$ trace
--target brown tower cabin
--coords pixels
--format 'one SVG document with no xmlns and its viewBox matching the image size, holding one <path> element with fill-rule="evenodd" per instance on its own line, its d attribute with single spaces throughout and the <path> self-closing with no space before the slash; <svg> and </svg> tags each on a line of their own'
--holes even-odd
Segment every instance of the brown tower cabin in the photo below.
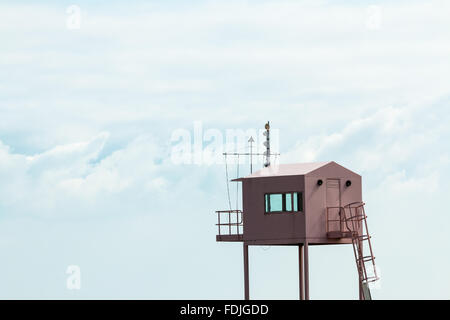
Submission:
<svg viewBox="0 0 450 320">
<path fill-rule="evenodd" d="M 248 245 L 295 245 L 299 247 L 300 299 L 309 299 L 309 284 L 308 249 L 309 245 L 349 244 L 353 245 L 359 278 L 359 299 L 371 299 L 368 283 L 378 279 L 376 273 L 372 250 L 362 198 L 362 185 L 361 176 L 334 162 L 317 162 L 268 166 L 250 175 L 233 180 L 242 183 L 242 210 L 232 210 L 218 211 L 218 230 L 216 241 L 243 242 L 244 256 L 244 272 L 245 300 L 249 298 Z"/>
</svg>

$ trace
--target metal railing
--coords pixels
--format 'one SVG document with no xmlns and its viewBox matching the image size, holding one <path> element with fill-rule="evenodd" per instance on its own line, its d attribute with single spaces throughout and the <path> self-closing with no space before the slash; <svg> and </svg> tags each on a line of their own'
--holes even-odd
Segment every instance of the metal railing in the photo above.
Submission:
<svg viewBox="0 0 450 320">
<path fill-rule="evenodd" d="M 376 271 L 375 260 L 373 253 L 371 241 L 371 237 L 368 230 L 367 217 L 364 208 L 364 202 L 354 202 L 341 207 L 327 207 L 326 214 L 326 232 L 350 232 L 358 271 L 361 283 L 367 283 L 375 281 L 379 279 Z M 368 273 L 366 263 L 370 264 L 373 270 L 373 274 Z M 365 243 L 368 247 L 368 254 L 364 256 L 363 249 Z M 335 225 L 338 223 L 339 225 L 336 229 Z"/>
<path fill-rule="evenodd" d="M 345 220 L 345 211 L 343 207 L 327 207 L 326 210 L 326 231 L 327 233 L 333 231 L 335 231 L 344 232 Z M 333 224 L 339 223 L 339 227 L 338 230 L 334 229 L 335 228 L 330 228 L 330 223 Z M 337 214 L 338 218 L 335 218 Z M 331 216 L 334 214 L 334 217 Z"/>
<path fill-rule="evenodd" d="M 363 202 L 356 202 L 345 205 L 345 209 L 349 209 L 350 216 L 345 221 L 351 221 L 353 229 L 358 231 L 354 233 L 352 240 L 353 248 L 361 283 L 366 283 L 377 281 L 379 278 L 377 274 L 375 263 L 375 255 L 374 257 L 371 241 L 371 237 L 368 229 L 367 218 L 364 207 L 365 203 Z M 364 243 L 367 243 L 368 254 L 364 256 Z M 369 263 L 373 273 L 371 275 L 367 269 L 366 263 Z M 355 213 L 351 213 L 353 209 Z"/>
<path fill-rule="evenodd" d="M 216 211 L 218 218 L 218 223 L 215 225 L 218 226 L 218 236 L 227 235 L 243 235 L 243 214 L 242 210 L 223 210 L 221 211 Z M 227 232 L 223 233 L 222 230 L 224 227 Z"/>
<path fill-rule="evenodd" d="M 365 214 L 361 214 L 361 207 L 363 211 L 364 203 L 358 203 L 352 203 L 344 206 L 328 207 L 326 209 L 326 233 L 335 231 L 342 232 L 350 232 L 354 234 L 361 232 L 362 222 L 365 218 Z M 334 228 L 330 227 L 330 224 L 335 224 L 339 222 L 339 228 Z M 352 208 L 355 212 L 354 216 L 352 213 Z M 354 206 L 358 204 L 362 205 Z"/>
</svg>

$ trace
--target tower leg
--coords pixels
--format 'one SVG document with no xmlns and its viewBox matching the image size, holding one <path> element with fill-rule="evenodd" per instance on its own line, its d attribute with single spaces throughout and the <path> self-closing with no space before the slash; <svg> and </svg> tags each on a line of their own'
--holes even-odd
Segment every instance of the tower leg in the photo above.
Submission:
<svg viewBox="0 0 450 320">
<path fill-rule="evenodd" d="M 299 292 L 300 300 L 304 300 L 304 269 L 303 264 L 304 266 L 303 251 L 303 244 L 299 244 L 299 287 Z"/>
<path fill-rule="evenodd" d="M 305 241 L 304 250 L 304 264 L 305 290 L 305 300 L 309 300 L 309 266 L 308 247 L 308 243 L 309 242 Z"/>
<path fill-rule="evenodd" d="M 359 262 L 358 273 L 359 293 L 359 300 L 364 300 L 364 295 L 363 288 L 359 272 L 359 270 L 362 270 L 363 266 L 362 264 L 365 262 L 361 261 Z M 358 240 L 358 246 L 361 258 L 362 256 L 363 258 L 363 245 L 362 241 Z"/>
<path fill-rule="evenodd" d="M 359 300 L 363 300 L 362 285 L 359 277 L 359 273 L 358 275 L 359 291 Z"/>
<path fill-rule="evenodd" d="M 249 300 L 249 272 L 248 253 L 248 245 L 244 243 L 243 245 L 244 263 L 244 288 L 245 300 Z"/>
</svg>

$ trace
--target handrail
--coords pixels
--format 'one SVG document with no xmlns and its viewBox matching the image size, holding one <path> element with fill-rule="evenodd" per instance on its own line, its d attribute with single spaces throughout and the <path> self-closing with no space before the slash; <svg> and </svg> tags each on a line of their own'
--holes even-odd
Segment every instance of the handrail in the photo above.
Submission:
<svg viewBox="0 0 450 320">
<path fill-rule="evenodd" d="M 352 234 L 352 243 L 360 281 L 360 283 L 367 283 L 379 280 L 379 278 L 376 271 L 375 260 L 371 243 L 371 237 L 368 229 L 367 218 L 364 207 L 366 203 L 358 201 L 347 204 L 343 206 L 335 207 L 326 207 L 326 231 L 329 232 L 329 222 L 339 222 L 339 231 L 342 232 L 343 224 Z M 338 209 L 339 220 L 334 219 L 330 219 L 329 212 L 330 209 Z M 371 262 L 373 269 L 373 275 L 369 273 L 365 264 Z M 364 243 L 368 244 L 368 254 L 364 255 L 363 252 Z M 347 218 L 347 209 L 349 215 Z"/>
<path fill-rule="evenodd" d="M 347 207 L 357 204 L 359 204 L 358 207 L 364 206 L 365 204 L 364 202 L 360 201 L 355 201 L 357 202 L 353 202 L 346 205 L 343 207 Z"/>
<path fill-rule="evenodd" d="M 345 222 L 348 229 L 348 221 L 352 221 L 352 226 L 354 230 L 349 230 L 355 233 L 359 234 L 359 229 L 363 227 L 360 223 L 365 217 L 364 207 L 365 203 L 361 201 L 356 201 L 358 202 L 353 202 L 348 204 L 344 206 L 344 211 L 345 213 L 345 208 L 348 208 L 350 214 L 349 218 L 345 218 Z M 361 207 L 363 211 L 362 215 L 357 215 L 357 210 Z M 352 213 L 352 209 L 356 210 L 355 211 L 355 215 L 353 217 Z M 355 224 L 356 221 L 356 226 Z"/>
<path fill-rule="evenodd" d="M 350 231 L 352 230 L 348 227 L 347 222 L 345 216 L 345 209 L 341 206 L 337 206 L 333 207 L 327 207 L 326 216 L 327 221 L 326 228 L 327 233 L 329 230 L 329 222 L 339 222 L 339 231 L 342 232 L 343 232 L 342 227 L 342 225 L 344 222 L 347 228 L 349 232 Z M 335 219 L 329 219 L 329 209 L 339 209 L 338 213 L 339 217 L 339 220 Z M 343 212 L 344 213 L 343 218 L 341 212 Z"/>
<path fill-rule="evenodd" d="M 240 221 L 236 223 L 241 224 L 243 223 L 243 215 L 242 217 L 243 211 L 241 210 L 219 210 L 214 212 L 220 215 L 222 213 L 229 213 L 231 216 L 231 213 L 237 213 L 239 215 L 240 213 Z M 223 225 L 228 225 L 228 223 L 224 224 L 220 224 Z M 218 225 L 217 223 L 216 225 Z"/>
<path fill-rule="evenodd" d="M 214 211 L 217 213 L 218 217 L 218 223 L 216 223 L 216 226 L 218 226 L 218 235 L 221 236 L 221 227 L 224 226 L 228 226 L 228 235 L 242 235 L 242 234 L 239 229 L 241 225 L 243 230 L 243 211 L 241 210 L 235 209 L 237 210 L 220 210 Z M 227 214 L 228 220 L 227 222 L 222 222 L 221 224 L 221 214 Z M 236 222 L 231 222 L 231 216 L 232 214 L 236 214 Z M 236 228 L 236 233 L 232 233 L 232 226 Z"/>
<path fill-rule="evenodd" d="M 340 222 L 339 227 L 339 232 L 343 232 L 342 228 L 342 224 L 344 224 L 346 228 L 349 232 L 355 233 L 356 232 L 357 233 L 360 226 L 353 226 L 353 228 L 349 226 L 348 222 L 351 221 L 353 222 L 355 219 L 353 218 L 361 217 L 357 215 L 353 216 L 352 217 L 351 210 L 353 209 L 357 209 L 361 207 L 364 207 L 364 202 L 353 202 L 346 205 L 342 206 L 327 207 L 326 216 L 327 221 L 326 228 L 327 233 L 329 230 L 329 222 Z M 329 219 L 329 209 L 339 209 L 338 216 L 339 214 L 339 220 L 333 219 Z M 350 217 L 346 218 L 346 208 L 348 208 L 350 212 Z M 357 207 L 353 205 L 358 204 Z M 362 218 L 364 215 L 363 213 Z"/>
</svg>

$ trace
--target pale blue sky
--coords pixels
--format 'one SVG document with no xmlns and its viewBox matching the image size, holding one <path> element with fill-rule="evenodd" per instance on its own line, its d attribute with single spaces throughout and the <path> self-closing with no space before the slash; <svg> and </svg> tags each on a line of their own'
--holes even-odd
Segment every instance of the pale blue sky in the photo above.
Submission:
<svg viewBox="0 0 450 320">
<path fill-rule="evenodd" d="M 375 253 L 383 277 L 379 289 L 373 291 L 374 299 L 450 298 L 450 248 L 448 196 L 450 176 L 449 160 L 450 4 L 446 1 L 194 1 L 146 1 L 63 2 L 59 1 L 26 2 L 2 1 L 0 8 L 0 278 L 0 298 L 118 298 L 229 299 L 243 297 L 241 245 L 215 243 L 215 209 L 227 209 L 224 165 L 175 165 L 170 161 L 171 135 L 177 129 L 193 130 L 194 121 L 201 121 L 205 129 L 260 129 L 268 119 L 280 134 L 281 162 L 334 160 L 361 174 Z M 296 299 L 298 295 L 296 248 L 250 247 L 251 298 Z M 311 248 L 311 299 L 356 298 L 357 284 L 352 248 L 348 246 Z M 82 277 L 81 291 L 66 290 L 67 265 L 80 265 Z M 77 4 L 83 12 L 79 31 L 66 29 L 67 6 Z"/>
</svg>

